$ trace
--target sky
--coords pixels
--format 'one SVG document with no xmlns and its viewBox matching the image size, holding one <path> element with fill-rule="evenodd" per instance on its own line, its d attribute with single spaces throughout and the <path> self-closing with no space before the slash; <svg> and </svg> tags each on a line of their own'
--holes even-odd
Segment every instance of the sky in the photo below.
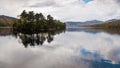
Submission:
<svg viewBox="0 0 120 68">
<path fill-rule="evenodd" d="M 93 0 L 82 0 L 86 3 L 87 3 Z"/>
<path fill-rule="evenodd" d="M 0 15 L 5 15 L 9 16 L 16 17 L 24 10 L 30 11 L 34 11 L 36 13 L 42 12 L 45 16 L 49 14 L 50 14 L 55 18 L 65 22 L 66 21 L 81 21 L 96 20 L 100 20 L 105 21 L 111 19 L 119 19 L 120 17 L 120 0 L 1 0 L 0 3 Z"/>
</svg>

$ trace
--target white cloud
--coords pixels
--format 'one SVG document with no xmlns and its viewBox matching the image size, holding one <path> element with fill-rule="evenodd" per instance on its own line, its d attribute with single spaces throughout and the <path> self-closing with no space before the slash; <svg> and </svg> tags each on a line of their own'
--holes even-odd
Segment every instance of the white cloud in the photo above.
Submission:
<svg viewBox="0 0 120 68">
<path fill-rule="evenodd" d="M 59 19 L 63 21 L 82 21 L 98 19 L 99 20 L 106 20 L 115 18 L 119 18 L 120 16 L 120 8 L 119 10 L 120 5 L 120 1 L 118 0 L 94 0 L 87 3 L 85 3 L 81 0 L 1 0 L 0 5 L 0 14 L 3 14 L 13 16 L 15 17 L 20 14 L 22 10 L 26 9 L 27 10 L 32 10 L 36 12 L 43 12 L 45 15 L 50 14 Z"/>
</svg>

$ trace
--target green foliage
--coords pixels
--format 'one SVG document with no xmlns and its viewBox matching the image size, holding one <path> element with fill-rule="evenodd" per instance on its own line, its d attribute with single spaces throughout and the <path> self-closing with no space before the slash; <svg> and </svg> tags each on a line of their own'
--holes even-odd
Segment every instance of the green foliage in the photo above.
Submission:
<svg viewBox="0 0 120 68">
<path fill-rule="evenodd" d="M 56 30 L 61 29 L 65 29 L 66 28 L 66 24 L 62 22 L 61 22 L 58 20 L 54 20 L 54 18 L 50 15 L 47 16 L 47 20 L 45 17 L 42 13 L 36 13 L 36 14 L 32 11 L 27 12 L 24 10 L 20 15 L 20 19 L 16 20 L 13 25 L 13 29 L 19 32 L 28 32 L 26 33 L 30 32 L 34 32 L 33 33 L 41 31 Z"/>
</svg>

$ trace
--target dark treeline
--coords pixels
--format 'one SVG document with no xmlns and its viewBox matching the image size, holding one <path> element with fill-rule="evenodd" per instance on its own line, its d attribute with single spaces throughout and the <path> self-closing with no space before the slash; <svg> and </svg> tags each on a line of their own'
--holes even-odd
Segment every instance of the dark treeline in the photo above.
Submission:
<svg viewBox="0 0 120 68">
<path fill-rule="evenodd" d="M 28 32 L 32 33 L 36 33 L 42 31 L 58 30 L 65 29 L 66 28 L 66 24 L 58 20 L 56 20 L 50 15 L 49 14 L 46 18 L 42 13 L 36 13 L 36 14 L 32 11 L 27 12 L 24 10 L 20 15 L 20 19 L 19 19 L 16 21 L 15 22 L 13 25 L 13 30 L 18 31 L 16 32 L 30 33 Z"/>
</svg>

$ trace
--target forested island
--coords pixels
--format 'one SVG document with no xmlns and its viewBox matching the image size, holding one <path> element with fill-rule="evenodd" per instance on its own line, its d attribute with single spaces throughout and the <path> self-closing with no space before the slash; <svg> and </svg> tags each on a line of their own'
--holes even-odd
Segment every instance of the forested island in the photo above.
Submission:
<svg viewBox="0 0 120 68">
<path fill-rule="evenodd" d="M 54 19 L 51 15 L 47 15 L 47 17 L 46 17 L 41 13 L 35 13 L 32 11 L 26 12 L 26 10 L 24 10 L 19 16 L 20 18 L 16 20 L 13 24 L 13 31 L 24 33 L 38 33 L 42 31 L 46 31 L 61 30 L 65 30 L 66 26 L 66 24 L 58 20 Z"/>
</svg>

